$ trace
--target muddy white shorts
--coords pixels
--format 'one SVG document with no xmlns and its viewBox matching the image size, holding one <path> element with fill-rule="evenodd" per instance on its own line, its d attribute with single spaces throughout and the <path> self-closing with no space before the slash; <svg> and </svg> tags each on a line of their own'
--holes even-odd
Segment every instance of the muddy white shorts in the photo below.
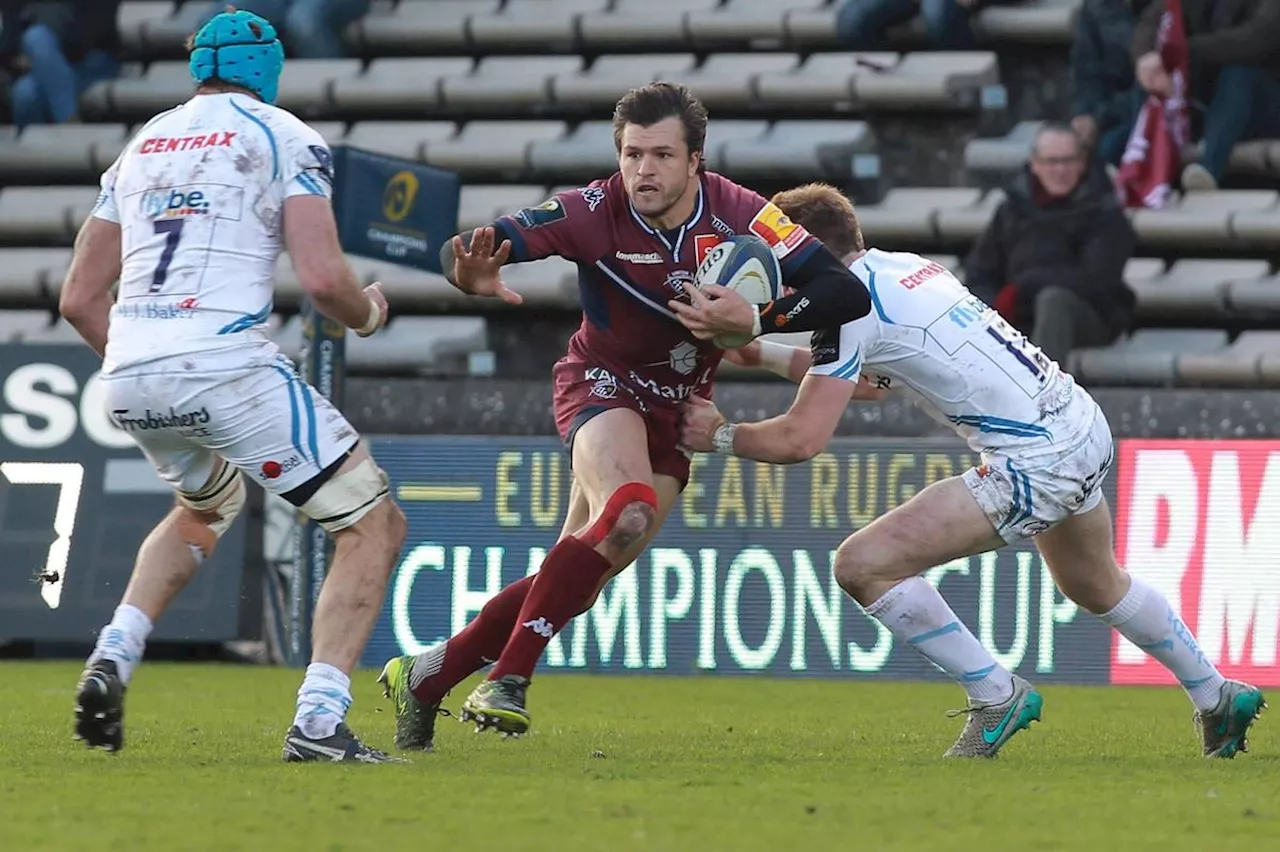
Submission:
<svg viewBox="0 0 1280 852">
<path fill-rule="evenodd" d="M 1037 450 L 1034 454 L 1005 455 L 998 453 L 983 453 L 981 466 L 966 471 L 962 478 L 987 517 L 1006 542 L 1011 543 L 1031 537 L 1076 514 L 1082 514 L 1095 508 L 1103 498 L 1102 484 L 1113 462 L 1113 438 L 1104 414 L 1091 398 L 1084 397 L 1092 408 L 1092 416 L 1084 419 L 1085 428 L 1076 430 L 1072 439 L 1058 447 Z"/>
<path fill-rule="evenodd" d="M 134 439 L 165 482 L 178 492 L 197 492 L 209 480 L 219 456 L 240 469 L 272 493 L 284 494 L 301 486 L 342 457 L 359 440 L 356 431 L 329 401 L 301 380 L 291 362 L 281 356 L 275 363 L 223 369 L 184 370 L 183 358 L 172 358 L 103 376 L 110 418 Z"/>
</svg>

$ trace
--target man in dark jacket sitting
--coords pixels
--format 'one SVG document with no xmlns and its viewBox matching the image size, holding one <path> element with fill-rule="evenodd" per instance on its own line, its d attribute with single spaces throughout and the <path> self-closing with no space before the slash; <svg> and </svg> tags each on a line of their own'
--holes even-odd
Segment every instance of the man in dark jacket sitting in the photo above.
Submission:
<svg viewBox="0 0 1280 852">
<path fill-rule="evenodd" d="M 1046 125 L 1037 136 L 1028 168 L 1006 187 L 1007 196 L 966 260 L 966 283 L 971 291 L 994 307 L 1052 358 L 1062 364 L 1073 348 L 1104 345 L 1114 340 L 1129 325 L 1134 297 L 1123 281 L 1123 270 L 1134 249 L 1135 235 L 1110 185 L 1100 171 L 1091 171 L 1081 138 L 1067 125 Z"/>
</svg>

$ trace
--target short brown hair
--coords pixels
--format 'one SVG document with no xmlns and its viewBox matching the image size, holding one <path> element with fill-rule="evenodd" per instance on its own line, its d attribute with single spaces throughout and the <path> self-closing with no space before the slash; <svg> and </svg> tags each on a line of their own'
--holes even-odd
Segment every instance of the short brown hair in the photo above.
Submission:
<svg viewBox="0 0 1280 852">
<path fill-rule="evenodd" d="M 612 122 L 616 150 L 621 153 L 623 130 L 627 124 L 649 127 L 671 117 L 678 117 L 683 127 L 685 140 L 690 154 L 703 152 L 705 141 L 708 118 L 706 107 L 683 85 L 664 82 L 654 82 L 642 87 L 632 89 L 617 102 Z"/>
<path fill-rule="evenodd" d="M 865 245 L 853 204 L 842 192 L 828 184 L 815 182 L 776 193 L 771 200 L 790 219 L 803 227 L 823 243 L 839 258 L 864 250 Z"/>
</svg>

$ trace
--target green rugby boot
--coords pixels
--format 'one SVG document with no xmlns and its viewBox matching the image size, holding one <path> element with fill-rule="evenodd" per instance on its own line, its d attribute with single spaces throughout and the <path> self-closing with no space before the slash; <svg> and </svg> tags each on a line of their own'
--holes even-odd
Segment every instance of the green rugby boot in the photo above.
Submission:
<svg viewBox="0 0 1280 852">
<path fill-rule="evenodd" d="M 395 745 L 397 749 L 432 751 L 437 715 L 450 715 L 439 704 L 423 705 L 411 692 L 411 678 L 416 658 L 410 654 L 390 659 L 385 665 L 377 681 L 383 688 L 383 696 L 392 700 L 395 710 Z"/>
<path fill-rule="evenodd" d="M 1029 728 L 1032 721 L 1040 721 L 1043 699 L 1030 683 L 1015 675 L 1013 679 L 1013 695 L 1007 700 L 998 704 L 984 704 L 970 699 L 968 707 L 964 710 L 948 712 L 949 716 L 968 714 L 968 719 L 956 743 L 945 753 L 944 757 L 969 757 L 994 758 L 1001 748 L 1019 731 Z"/>
<path fill-rule="evenodd" d="M 1259 689 L 1243 682 L 1227 680 L 1222 688 L 1218 705 L 1208 713 L 1196 712 L 1193 718 L 1201 730 L 1204 757 L 1230 759 L 1248 750 L 1247 735 L 1250 728 L 1268 705 Z"/>
<path fill-rule="evenodd" d="M 529 679 L 516 675 L 507 675 L 498 679 L 484 681 L 473 690 L 461 707 L 460 718 L 463 722 L 474 721 L 477 733 L 487 729 L 494 729 L 506 736 L 520 736 L 530 728 L 530 716 L 525 707 L 527 689 L 530 683 Z"/>
</svg>

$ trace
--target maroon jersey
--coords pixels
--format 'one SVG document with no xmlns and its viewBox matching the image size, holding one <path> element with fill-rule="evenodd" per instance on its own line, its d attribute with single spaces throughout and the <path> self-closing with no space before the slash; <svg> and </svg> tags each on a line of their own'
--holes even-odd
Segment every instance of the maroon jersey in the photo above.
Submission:
<svg viewBox="0 0 1280 852">
<path fill-rule="evenodd" d="M 570 341 L 568 358 L 601 367 L 650 405 L 675 405 L 695 392 L 705 396 L 723 352 L 709 341 L 699 341 L 679 321 L 667 301 L 684 295 L 701 260 L 712 247 L 731 235 L 752 233 L 768 242 L 780 262 L 785 278 L 820 246 L 818 241 L 763 197 L 713 172 L 701 175 L 701 189 L 691 217 L 680 227 L 666 232 L 653 228 L 634 210 L 624 189 L 620 172 L 579 189 L 561 192 L 537 207 L 526 208 L 496 221 L 498 236 L 512 241 L 512 261 L 520 262 L 557 255 L 578 264 L 583 322 Z"/>
</svg>

